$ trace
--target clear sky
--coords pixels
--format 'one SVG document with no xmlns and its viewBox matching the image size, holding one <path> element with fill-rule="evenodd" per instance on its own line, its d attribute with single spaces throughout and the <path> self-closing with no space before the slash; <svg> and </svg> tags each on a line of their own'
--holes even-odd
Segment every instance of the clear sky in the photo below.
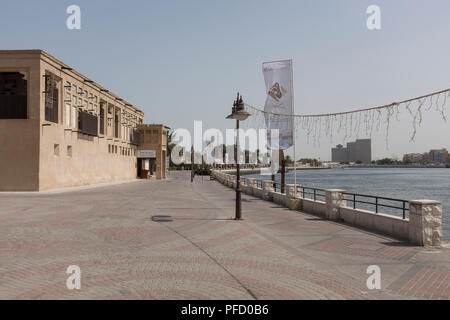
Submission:
<svg viewBox="0 0 450 320">
<path fill-rule="evenodd" d="M 234 122 L 224 119 L 229 113 L 237 90 L 241 91 L 247 103 L 262 107 L 265 100 L 265 90 L 261 65 L 265 60 L 294 59 L 295 113 L 320 113 L 344 111 L 354 108 L 376 106 L 450 87 L 450 0 L 421 1 L 417 0 L 294 0 L 290 1 L 242 0 L 216 1 L 212 0 L 116 1 L 44 1 L 2 1 L 0 16 L 0 49 L 42 49 L 144 110 L 146 123 L 162 123 L 174 128 L 193 128 L 193 120 L 203 120 L 203 128 L 219 128 L 234 127 Z M 450 123 L 446 123 L 434 112 L 427 113 L 414 144 L 409 142 L 412 125 L 407 120 L 394 123 L 390 140 L 390 149 L 386 149 L 383 132 L 373 136 L 373 158 L 396 155 L 400 157 L 407 152 L 421 152 L 433 148 L 450 147 Z M 319 147 L 308 146 L 302 139 L 297 142 L 299 156 L 319 157 L 324 160 L 329 160 L 331 143 L 325 138 Z M 369 31 L 366 26 L 366 9 L 371 3 L 381 7 L 382 31 Z M 67 30 L 66 25 L 66 8 L 73 3 L 81 7 L 82 19 L 81 30 Z M 333 144 L 343 142 L 336 139 Z"/>
</svg>

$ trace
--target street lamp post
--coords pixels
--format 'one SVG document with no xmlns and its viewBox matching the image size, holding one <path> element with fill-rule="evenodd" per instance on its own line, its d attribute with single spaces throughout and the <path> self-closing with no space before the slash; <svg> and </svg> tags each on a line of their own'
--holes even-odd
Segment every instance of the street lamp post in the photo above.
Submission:
<svg viewBox="0 0 450 320">
<path fill-rule="evenodd" d="M 191 149 L 191 183 L 193 183 L 195 173 L 194 164 L 195 157 L 194 154 L 194 148 L 192 144 Z"/>
<path fill-rule="evenodd" d="M 239 121 L 243 121 L 247 119 L 250 114 L 246 112 L 242 96 L 240 96 L 238 91 L 237 98 L 233 104 L 232 113 L 225 118 L 230 119 L 236 119 L 236 128 L 237 132 L 236 139 L 236 161 L 237 165 L 236 180 L 236 203 L 235 216 L 235 220 L 242 220 L 241 206 L 241 202 L 240 179 L 240 152 L 239 129 Z"/>
</svg>

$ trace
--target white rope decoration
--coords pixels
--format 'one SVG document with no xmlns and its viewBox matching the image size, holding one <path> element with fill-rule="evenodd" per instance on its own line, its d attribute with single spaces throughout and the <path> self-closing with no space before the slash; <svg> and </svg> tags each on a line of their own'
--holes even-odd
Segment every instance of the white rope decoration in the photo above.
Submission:
<svg viewBox="0 0 450 320">
<path fill-rule="evenodd" d="M 383 121 L 385 124 L 385 137 L 387 150 L 389 147 L 389 134 L 392 124 L 392 120 L 400 121 L 399 117 L 402 110 L 406 110 L 412 117 L 412 131 L 410 141 L 414 141 L 417 133 L 417 129 L 421 126 L 423 119 L 423 111 L 429 111 L 434 107 L 435 111 L 439 113 L 443 120 L 447 122 L 446 108 L 450 95 L 450 89 L 446 89 L 418 97 L 397 102 L 386 105 L 343 112 L 322 114 L 288 115 L 274 113 L 265 111 L 245 103 L 247 112 L 251 114 L 248 120 L 243 123 L 248 128 L 265 128 L 265 115 L 271 115 L 271 117 L 286 118 L 291 118 L 295 121 L 296 135 L 298 130 L 305 130 L 307 143 L 313 142 L 314 146 L 320 146 L 320 140 L 323 134 L 333 142 L 333 136 L 340 134 L 344 134 L 344 142 L 354 136 L 358 137 L 363 131 L 370 139 L 375 129 L 379 133 Z"/>
</svg>

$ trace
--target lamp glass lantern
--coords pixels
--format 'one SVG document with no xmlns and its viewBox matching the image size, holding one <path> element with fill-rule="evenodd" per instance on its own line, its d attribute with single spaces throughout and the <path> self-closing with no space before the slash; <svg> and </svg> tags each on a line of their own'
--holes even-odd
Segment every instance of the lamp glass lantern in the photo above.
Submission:
<svg viewBox="0 0 450 320">
<path fill-rule="evenodd" d="M 246 111 L 245 110 L 245 106 L 242 98 L 243 97 L 238 94 L 237 95 L 237 99 L 235 100 L 233 104 L 232 113 L 225 118 L 228 119 L 233 119 L 237 120 L 242 121 L 246 120 L 250 115 L 251 114 Z"/>
</svg>

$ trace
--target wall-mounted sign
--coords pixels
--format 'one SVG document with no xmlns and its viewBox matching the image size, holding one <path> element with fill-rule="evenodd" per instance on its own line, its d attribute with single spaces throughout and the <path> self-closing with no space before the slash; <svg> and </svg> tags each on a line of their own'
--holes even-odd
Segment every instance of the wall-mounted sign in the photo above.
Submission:
<svg viewBox="0 0 450 320">
<path fill-rule="evenodd" d="M 137 158 L 156 158 L 156 150 L 137 150 Z"/>
</svg>

